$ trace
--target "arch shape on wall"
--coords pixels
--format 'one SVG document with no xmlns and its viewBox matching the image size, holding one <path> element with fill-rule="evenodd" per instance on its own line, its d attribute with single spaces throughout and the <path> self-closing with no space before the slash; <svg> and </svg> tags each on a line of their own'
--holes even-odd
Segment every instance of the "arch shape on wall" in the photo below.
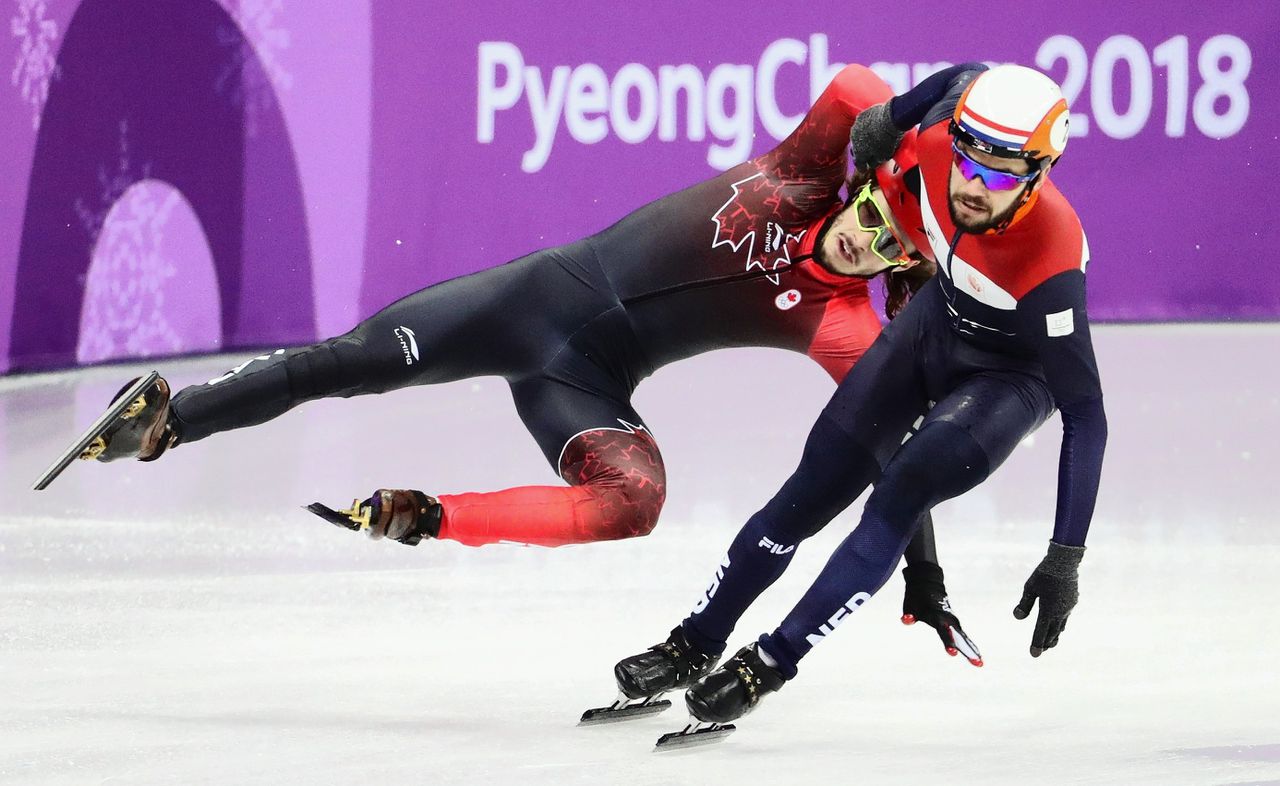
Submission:
<svg viewBox="0 0 1280 786">
<path fill-rule="evenodd" d="M 315 334 L 311 266 L 304 202 L 296 162 L 279 104 L 261 63 L 231 16 L 213 0 L 156 3 L 152 0 L 83 0 L 68 28 L 57 60 L 61 75 L 50 90 L 37 142 L 19 252 L 10 353 L 13 370 L 33 370 L 74 364 L 86 272 L 102 221 L 114 203 L 132 184 L 147 178 L 163 180 L 181 192 L 196 213 L 213 257 L 221 303 L 223 347 L 228 349 L 311 341 Z"/>
<path fill-rule="evenodd" d="M 178 190 L 162 180 L 144 179 L 128 188 L 105 218 L 87 270 L 76 354 L 77 363 L 84 365 L 120 359 L 219 351 L 221 347 L 221 311 L 217 276 L 201 225 L 190 205 Z"/>
</svg>

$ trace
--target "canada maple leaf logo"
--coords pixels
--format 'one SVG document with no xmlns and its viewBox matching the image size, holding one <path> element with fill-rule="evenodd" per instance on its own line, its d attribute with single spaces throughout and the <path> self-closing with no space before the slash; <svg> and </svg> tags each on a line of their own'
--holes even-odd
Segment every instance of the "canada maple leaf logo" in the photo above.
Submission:
<svg viewBox="0 0 1280 786">
<path fill-rule="evenodd" d="M 741 253 L 747 270 L 777 270 L 791 265 L 788 242 L 801 240 L 807 230 L 796 233 L 786 233 L 778 223 L 768 220 L 777 214 L 781 199 L 782 183 L 770 179 L 761 171 L 731 185 L 732 194 L 711 218 L 716 227 L 712 243 L 712 249 L 727 245 L 732 251 Z M 756 255 L 757 237 L 762 226 L 767 228 L 775 236 L 762 239 L 760 254 Z M 774 273 L 766 276 L 775 286 L 780 283 L 778 275 Z"/>
</svg>

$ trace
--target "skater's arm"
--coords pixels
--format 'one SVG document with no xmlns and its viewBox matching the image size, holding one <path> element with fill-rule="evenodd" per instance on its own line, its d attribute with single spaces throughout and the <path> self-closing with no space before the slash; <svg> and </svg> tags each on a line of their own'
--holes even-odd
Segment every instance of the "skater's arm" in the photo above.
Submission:
<svg viewBox="0 0 1280 786">
<path fill-rule="evenodd" d="M 922 131 L 938 122 L 950 119 L 967 85 L 979 74 L 988 69 L 983 63 L 969 62 L 942 70 L 928 77 L 910 91 L 894 97 L 889 103 L 890 115 L 894 125 L 899 131 L 906 131 L 917 126 Z"/>
<path fill-rule="evenodd" d="M 772 151 L 761 158 L 763 167 L 777 171 L 781 178 L 819 180 L 830 185 L 832 194 L 838 191 L 847 174 L 847 153 L 850 131 L 857 116 L 868 107 L 888 101 L 892 96 L 892 91 L 884 80 L 862 65 L 849 65 L 839 71 L 817 100 L 796 129 Z"/>
<path fill-rule="evenodd" d="M 982 657 L 976 645 L 965 633 L 951 605 L 944 581 L 944 575 L 938 557 L 931 513 L 926 512 L 904 554 L 906 566 L 903 570 L 905 588 L 901 620 L 906 626 L 921 622 L 935 630 L 947 653 L 952 656 L 963 654 L 968 662 L 979 667 L 983 665 Z"/>
<path fill-rule="evenodd" d="M 1048 385 L 1062 416 L 1063 436 L 1060 458 L 1056 513 L 1053 540 L 1065 546 L 1083 546 L 1094 509 L 1107 437 L 1107 424 L 1098 370 L 1093 348 L 1085 302 L 1084 272 L 1075 270 L 1059 274 L 1039 285 L 1019 302 L 1018 311 L 1022 323 L 1021 330 L 1035 349 L 1043 366 Z"/>
<path fill-rule="evenodd" d="M 969 82 L 987 67 L 979 63 L 968 63 L 946 69 L 928 77 L 910 91 L 883 103 L 868 107 L 853 122 L 850 133 L 850 146 L 859 171 L 869 171 L 889 160 L 900 147 L 907 133 L 918 125 L 921 132 L 935 124 L 949 119 Z"/>
</svg>

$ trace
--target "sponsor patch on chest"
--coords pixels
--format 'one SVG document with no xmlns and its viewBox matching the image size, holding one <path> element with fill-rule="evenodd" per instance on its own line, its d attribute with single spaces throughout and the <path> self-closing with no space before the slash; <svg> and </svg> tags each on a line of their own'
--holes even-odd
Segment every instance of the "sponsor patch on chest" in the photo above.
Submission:
<svg viewBox="0 0 1280 786">
<path fill-rule="evenodd" d="M 1069 308 L 1064 311 L 1046 314 L 1047 332 L 1048 337 L 1060 337 L 1072 334 L 1074 330 L 1073 310 Z"/>
</svg>

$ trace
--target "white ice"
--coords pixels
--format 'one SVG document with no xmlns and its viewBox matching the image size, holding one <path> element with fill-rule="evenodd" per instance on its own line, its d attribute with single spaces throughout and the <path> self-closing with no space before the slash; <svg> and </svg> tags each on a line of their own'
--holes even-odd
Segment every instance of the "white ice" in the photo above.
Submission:
<svg viewBox="0 0 1280 786">
<path fill-rule="evenodd" d="M 981 670 L 947 657 L 931 631 L 898 623 L 902 581 L 896 577 L 803 662 L 800 676 L 714 747 L 673 753 L 652 753 L 653 740 L 686 720 L 682 708 L 630 724 L 578 729 L 580 711 L 612 700 L 612 663 L 661 639 L 691 606 L 737 528 L 785 479 L 832 384 L 802 357 L 766 350 L 725 351 L 667 368 L 639 388 L 635 404 L 661 442 L 669 474 L 669 498 L 660 525 L 649 538 L 552 550 L 430 542 L 413 549 L 344 532 L 302 511 L 307 502 L 345 503 L 382 485 L 447 492 L 555 482 L 496 379 L 310 404 L 263 426 L 180 447 L 155 464 L 74 465 L 46 493 L 29 491 L 32 480 L 141 366 L 0 379 L 0 782 L 7 784 L 778 784 L 838 782 L 864 784 L 1280 784 L 1280 534 L 1275 500 L 1280 481 L 1280 325 L 1097 328 L 1111 434 L 1102 491 L 1082 572 L 1082 599 L 1058 648 L 1035 660 L 1027 654 L 1031 625 L 1009 614 L 1051 531 L 1060 425 L 1050 420 L 985 486 L 935 511 L 954 606 L 987 659 Z M 856 520 L 857 505 L 801 549 L 788 574 L 742 621 L 731 647 L 775 626 Z M 159 364 L 177 386 L 207 380 L 246 355 Z"/>
</svg>

